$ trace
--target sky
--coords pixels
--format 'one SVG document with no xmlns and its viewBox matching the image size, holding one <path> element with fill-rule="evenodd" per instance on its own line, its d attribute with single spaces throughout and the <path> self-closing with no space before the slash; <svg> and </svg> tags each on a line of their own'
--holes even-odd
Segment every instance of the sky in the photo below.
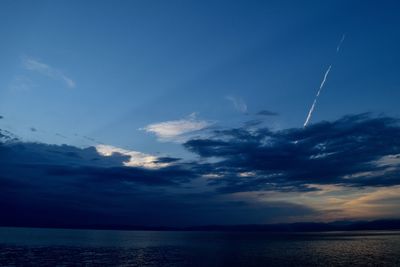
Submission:
<svg viewBox="0 0 400 267">
<path fill-rule="evenodd" d="M 399 218 L 400 168 L 399 77 L 400 18 L 397 13 L 400 5 L 397 1 L 91 1 L 6 1 L 0 3 L 0 188 L 0 208 L 11 215 L 0 219 L 1 224 L 16 225 L 26 222 L 33 224 L 114 224 L 184 226 L 192 225 L 351 220 Z"/>
</svg>

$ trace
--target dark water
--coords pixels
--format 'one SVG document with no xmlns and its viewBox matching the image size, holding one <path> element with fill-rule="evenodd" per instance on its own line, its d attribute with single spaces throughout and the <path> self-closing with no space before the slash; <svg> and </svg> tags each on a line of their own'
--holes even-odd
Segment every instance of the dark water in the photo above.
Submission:
<svg viewBox="0 0 400 267">
<path fill-rule="evenodd" d="M 0 266 L 208 266 L 344 266 L 400 266 L 400 232 L 345 232 L 276 234 L 266 233 L 191 232 L 116 231 L 9 228 L 0 228 Z"/>
</svg>

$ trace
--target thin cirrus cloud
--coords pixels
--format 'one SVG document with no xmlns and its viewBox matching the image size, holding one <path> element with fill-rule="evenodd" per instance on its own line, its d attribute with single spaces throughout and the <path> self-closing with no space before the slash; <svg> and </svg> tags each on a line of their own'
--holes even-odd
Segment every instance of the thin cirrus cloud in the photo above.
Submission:
<svg viewBox="0 0 400 267">
<path fill-rule="evenodd" d="M 185 118 L 177 120 L 166 121 L 157 123 L 150 124 L 141 129 L 149 133 L 155 134 L 159 141 L 183 142 L 189 139 L 194 134 L 201 130 L 205 129 L 213 124 L 211 122 L 197 119 L 195 112 Z"/>
<path fill-rule="evenodd" d="M 56 80 L 62 81 L 67 87 L 71 88 L 75 88 L 76 84 L 74 80 L 67 76 L 61 71 L 47 64 L 32 58 L 24 58 L 22 64 L 23 62 L 23 67 L 27 70 L 38 73 Z"/>
<path fill-rule="evenodd" d="M 248 109 L 246 102 L 241 98 L 240 97 L 230 96 L 226 96 L 225 99 L 231 102 L 235 109 L 240 112 L 243 113 L 247 113 Z"/>
</svg>

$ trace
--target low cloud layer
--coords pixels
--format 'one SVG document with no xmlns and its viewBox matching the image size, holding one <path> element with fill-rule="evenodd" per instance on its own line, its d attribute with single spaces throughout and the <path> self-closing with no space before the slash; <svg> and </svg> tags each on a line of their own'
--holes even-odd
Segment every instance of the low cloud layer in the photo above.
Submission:
<svg viewBox="0 0 400 267">
<path fill-rule="evenodd" d="M 208 137 L 190 139 L 183 144 L 185 148 L 199 156 L 198 160 L 191 161 L 170 157 L 158 157 L 105 145 L 95 147 L 81 148 L 65 145 L 51 145 L 18 141 L 5 131 L 0 131 L 0 187 L 2 191 L 0 205 L 10 215 L 0 221 L 4 224 L 13 224 L 26 220 L 37 223 L 55 220 L 71 223 L 91 222 L 157 225 L 193 225 L 219 223 L 260 223 L 282 221 L 295 221 L 313 218 L 326 219 L 348 218 L 352 213 L 361 216 L 389 216 L 397 213 L 397 205 L 393 197 L 400 184 L 400 127 L 398 119 L 387 117 L 374 117 L 368 114 L 346 116 L 336 121 L 313 124 L 305 128 L 295 128 L 276 131 L 266 128 L 250 126 L 215 131 Z M 390 203 L 384 213 L 372 208 L 371 203 L 382 206 L 384 202 Z M 389 200 L 384 195 L 391 195 Z"/>
<path fill-rule="evenodd" d="M 367 114 L 348 116 L 332 122 L 323 122 L 312 125 L 306 128 L 297 128 L 278 131 L 271 131 L 265 128 L 254 130 L 244 128 L 232 129 L 216 132 L 214 138 L 190 140 L 184 144 L 186 148 L 204 158 L 217 158 L 222 159 L 213 165 L 214 173 L 221 174 L 223 178 L 214 180 L 214 184 L 221 186 L 221 190 L 229 192 L 271 189 L 278 190 L 292 190 L 296 191 L 311 190 L 307 184 L 339 184 L 349 186 L 388 186 L 400 184 L 399 169 L 399 163 L 377 164 L 386 157 L 392 157 L 400 153 L 400 127 L 397 119 L 386 117 L 371 117 Z M 252 173 L 253 175 L 243 178 L 240 173 Z"/>
</svg>

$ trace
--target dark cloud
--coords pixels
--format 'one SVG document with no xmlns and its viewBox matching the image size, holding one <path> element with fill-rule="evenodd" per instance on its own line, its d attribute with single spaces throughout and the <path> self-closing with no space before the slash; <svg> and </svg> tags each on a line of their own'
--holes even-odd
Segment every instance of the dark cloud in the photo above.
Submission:
<svg viewBox="0 0 400 267">
<path fill-rule="evenodd" d="M 225 192 L 250 191 L 266 189 L 279 190 L 311 190 L 305 185 L 310 184 L 340 184 L 350 186 L 386 186 L 400 184 L 399 166 L 382 166 L 374 162 L 385 156 L 400 154 L 400 128 L 398 119 L 386 117 L 372 117 L 368 114 L 346 116 L 336 121 L 318 123 L 305 128 L 296 128 L 273 132 L 268 129 L 251 129 L 241 128 L 215 132 L 214 138 L 190 140 L 184 144 L 187 149 L 205 158 L 216 157 L 222 159 L 214 165 L 214 172 L 219 174 L 224 178 L 212 180 L 212 184 L 220 186 L 220 190 Z M 247 173 L 247 175 L 237 175 L 241 173 Z"/>
<path fill-rule="evenodd" d="M 82 148 L 66 145 L 54 145 L 39 143 L 34 143 L 17 141 L 15 142 L 7 142 L 2 144 L 3 151 L 0 154 L 0 165 L 4 166 L 7 165 L 13 166 L 14 165 L 60 166 L 94 166 L 106 168 L 107 167 L 118 166 L 122 166 L 124 161 L 130 160 L 128 156 L 116 153 L 109 157 L 101 156 L 94 147 Z"/>
<path fill-rule="evenodd" d="M 188 181 L 196 176 L 184 164 L 156 169 L 150 169 L 138 167 L 125 167 L 124 162 L 130 161 L 130 156 L 125 155 L 118 153 L 114 153 L 110 156 L 104 156 L 98 153 L 94 147 L 82 148 L 65 145 L 50 145 L 39 143 L 10 142 L 2 145 L 0 148 L 0 166 L 3 170 L 7 169 L 5 176 L 17 179 L 22 176 L 27 177 L 32 177 L 28 180 L 37 179 L 41 177 L 67 177 L 71 180 L 78 178 L 92 181 L 94 184 L 99 183 L 105 183 L 112 184 L 126 182 L 132 182 L 144 185 L 176 185 Z"/>
<path fill-rule="evenodd" d="M 254 203 L 228 199 L 214 192 L 204 193 L 173 193 L 180 187 L 196 177 L 206 168 L 201 164 L 181 163 L 158 169 L 150 169 L 122 166 L 123 162 L 128 160 L 127 156 L 116 153 L 107 157 L 99 155 L 94 147 L 82 149 L 65 145 L 59 146 L 34 143 L 17 143 L 4 143 L 0 148 L 0 187 L 2 191 L 0 198 L 0 207 L 5 215 L 0 220 L 0 224 L 7 225 L 76 225 L 92 224 L 151 225 L 162 225 L 179 226 L 218 223 L 255 223 L 282 216 L 292 215 L 294 211 L 313 214 L 313 210 L 303 206 L 285 203 Z M 160 158 L 160 162 L 177 162 L 177 158 Z"/>
<path fill-rule="evenodd" d="M 73 223 L 77 220 L 81 222 L 90 221 L 94 223 L 98 220 L 105 223 L 107 219 L 120 216 L 129 218 L 133 224 L 134 215 L 126 215 L 133 209 L 138 209 L 133 214 L 145 213 L 148 208 L 148 204 L 156 205 L 157 200 L 167 188 L 179 189 L 183 184 L 196 177 L 185 165 L 173 166 L 156 169 L 151 169 L 124 166 L 124 162 L 128 161 L 131 157 L 117 153 L 107 156 L 100 155 L 94 147 L 82 148 L 65 145 L 52 145 L 37 143 L 8 142 L 0 144 L 0 188 L 2 193 L 0 197 L 0 206 L 3 212 L 10 211 L 0 219 L 0 224 L 12 221 L 19 222 L 26 220 L 30 223 L 51 222 L 58 223 L 63 220 Z M 122 223 L 122 219 L 117 219 L 113 223 Z M 157 205 L 151 213 L 155 212 Z M 145 221 L 146 217 L 140 220 Z"/>
<path fill-rule="evenodd" d="M 308 185 L 338 184 L 351 187 L 372 187 L 400 185 L 400 128 L 398 119 L 386 117 L 373 117 L 368 114 L 347 116 L 335 121 L 317 123 L 305 128 L 296 128 L 274 131 L 255 124 L 247 124 L 240 128 L 217 130 L 208 138 L 190 140 L 184 144 L 187 149 L 199 155 L 200 159 L 189 162 L 178 158 L 162 157 L 155 160 L 156 164 L 169 163 L 166 167 L 154 169 L 124 166 L 131 159 L 129 155 L 118 153 L 107 156 L 100 154 L 94 147 L 80 148 L 72 146 L 22 142 L 12 139 L 9 132 L 0 131 L 0 207 L 8 216 L 0 218 L 0 224 L 17 224 L 25 221 L 38 224 L 49 222 L 56 225 L 62 222 L 75 223 L 98 223 L 164 225 L 193 225 L 217 223 L 252 223 L 284 220 L 288 217 L 314 215 L 318 212 L 304 206 L 280 202 L 273 202 L 257 201 L 257 194 L 234 194 L 230 193 L 268 190 L 290 192 L 319 190 Z M 196 180 L 211 174 L 208 184 L 204 186 Z"/>
<path fill-rule="evenodd" d="M 17 136 L 6 130 L 4 130 L 0 129 L 0 147 L 2 146 L 2 142 L 14 141 L 18 141 L 20 139 Z"/>
<path fill-rule="evenodd" d="M 159 157 L 153 162 L 158 164 L 161 163 L 173 163 L 178 161 L 182 159 L 179 158 L 169 157 Z"/>
<path fill-rule="evenodd" d="M 0 115 L 0 119 L 3 119 L 4 117 Z"/>
<path fill-rule="evenodd" d="M 159 186 L 169 186 L 174 185 L 178 186 L 182 183 L 190 181 L 195 175 L 189 170 L 185 170 L 180 167 L 167 167 L 155 170 L 142 168 L 130 167 L 113 167 L 105 168 L 82 166 L 74 168 L 75 167 L 55 166 L 47 166 L 46 170 L 46 174 L 50 176 L 55 176 L 78 177 L 87 179 L 94 184 L 107 184 L 111 185 L 122 182 L 127 183 L 137 183 L 142 185 Z"/>
<path fill-rule="evenodd" d="M 262 110 L 258 112 L 257 111 L 256 115 L 269 116 L 275 116 L 279 115 L 278 113 L 267 110 Z"/>
<path fill-rule="evenodd" d="M 154 163 L 170 163 L 167 167 L 153 169 L 123 166 L 129 160 L 129 156 L 117 153 L 107 156 L 100 155 L 94 147 L 82 148 L 65 145 L 53 145 L 38 143 L 16 142 L 0 142 L 0 208 L 5 216 L 1 216 L 0 225 L 71 225 L 100 224 L 181 226 L 220 223 L 255 223 L 284 217 L 295 214 L 301 215 L 314 213 L 312 209 L 303 206 L 281 202 L 266 203 L 239 200 L 216 192 L 211 188 L 206 192 L 198 192 L 190 182 L 205 173 L 209 172 L 213 165 L 194 162 L 182 162 L 179 158 L 161 157 Z"/>
<path fill-rule="evenodd" d="M 31 126 L 30 131 L 35 132 L 37 131 L 37 129 L 33 127 L 32 128 Z"/>
</svg>

